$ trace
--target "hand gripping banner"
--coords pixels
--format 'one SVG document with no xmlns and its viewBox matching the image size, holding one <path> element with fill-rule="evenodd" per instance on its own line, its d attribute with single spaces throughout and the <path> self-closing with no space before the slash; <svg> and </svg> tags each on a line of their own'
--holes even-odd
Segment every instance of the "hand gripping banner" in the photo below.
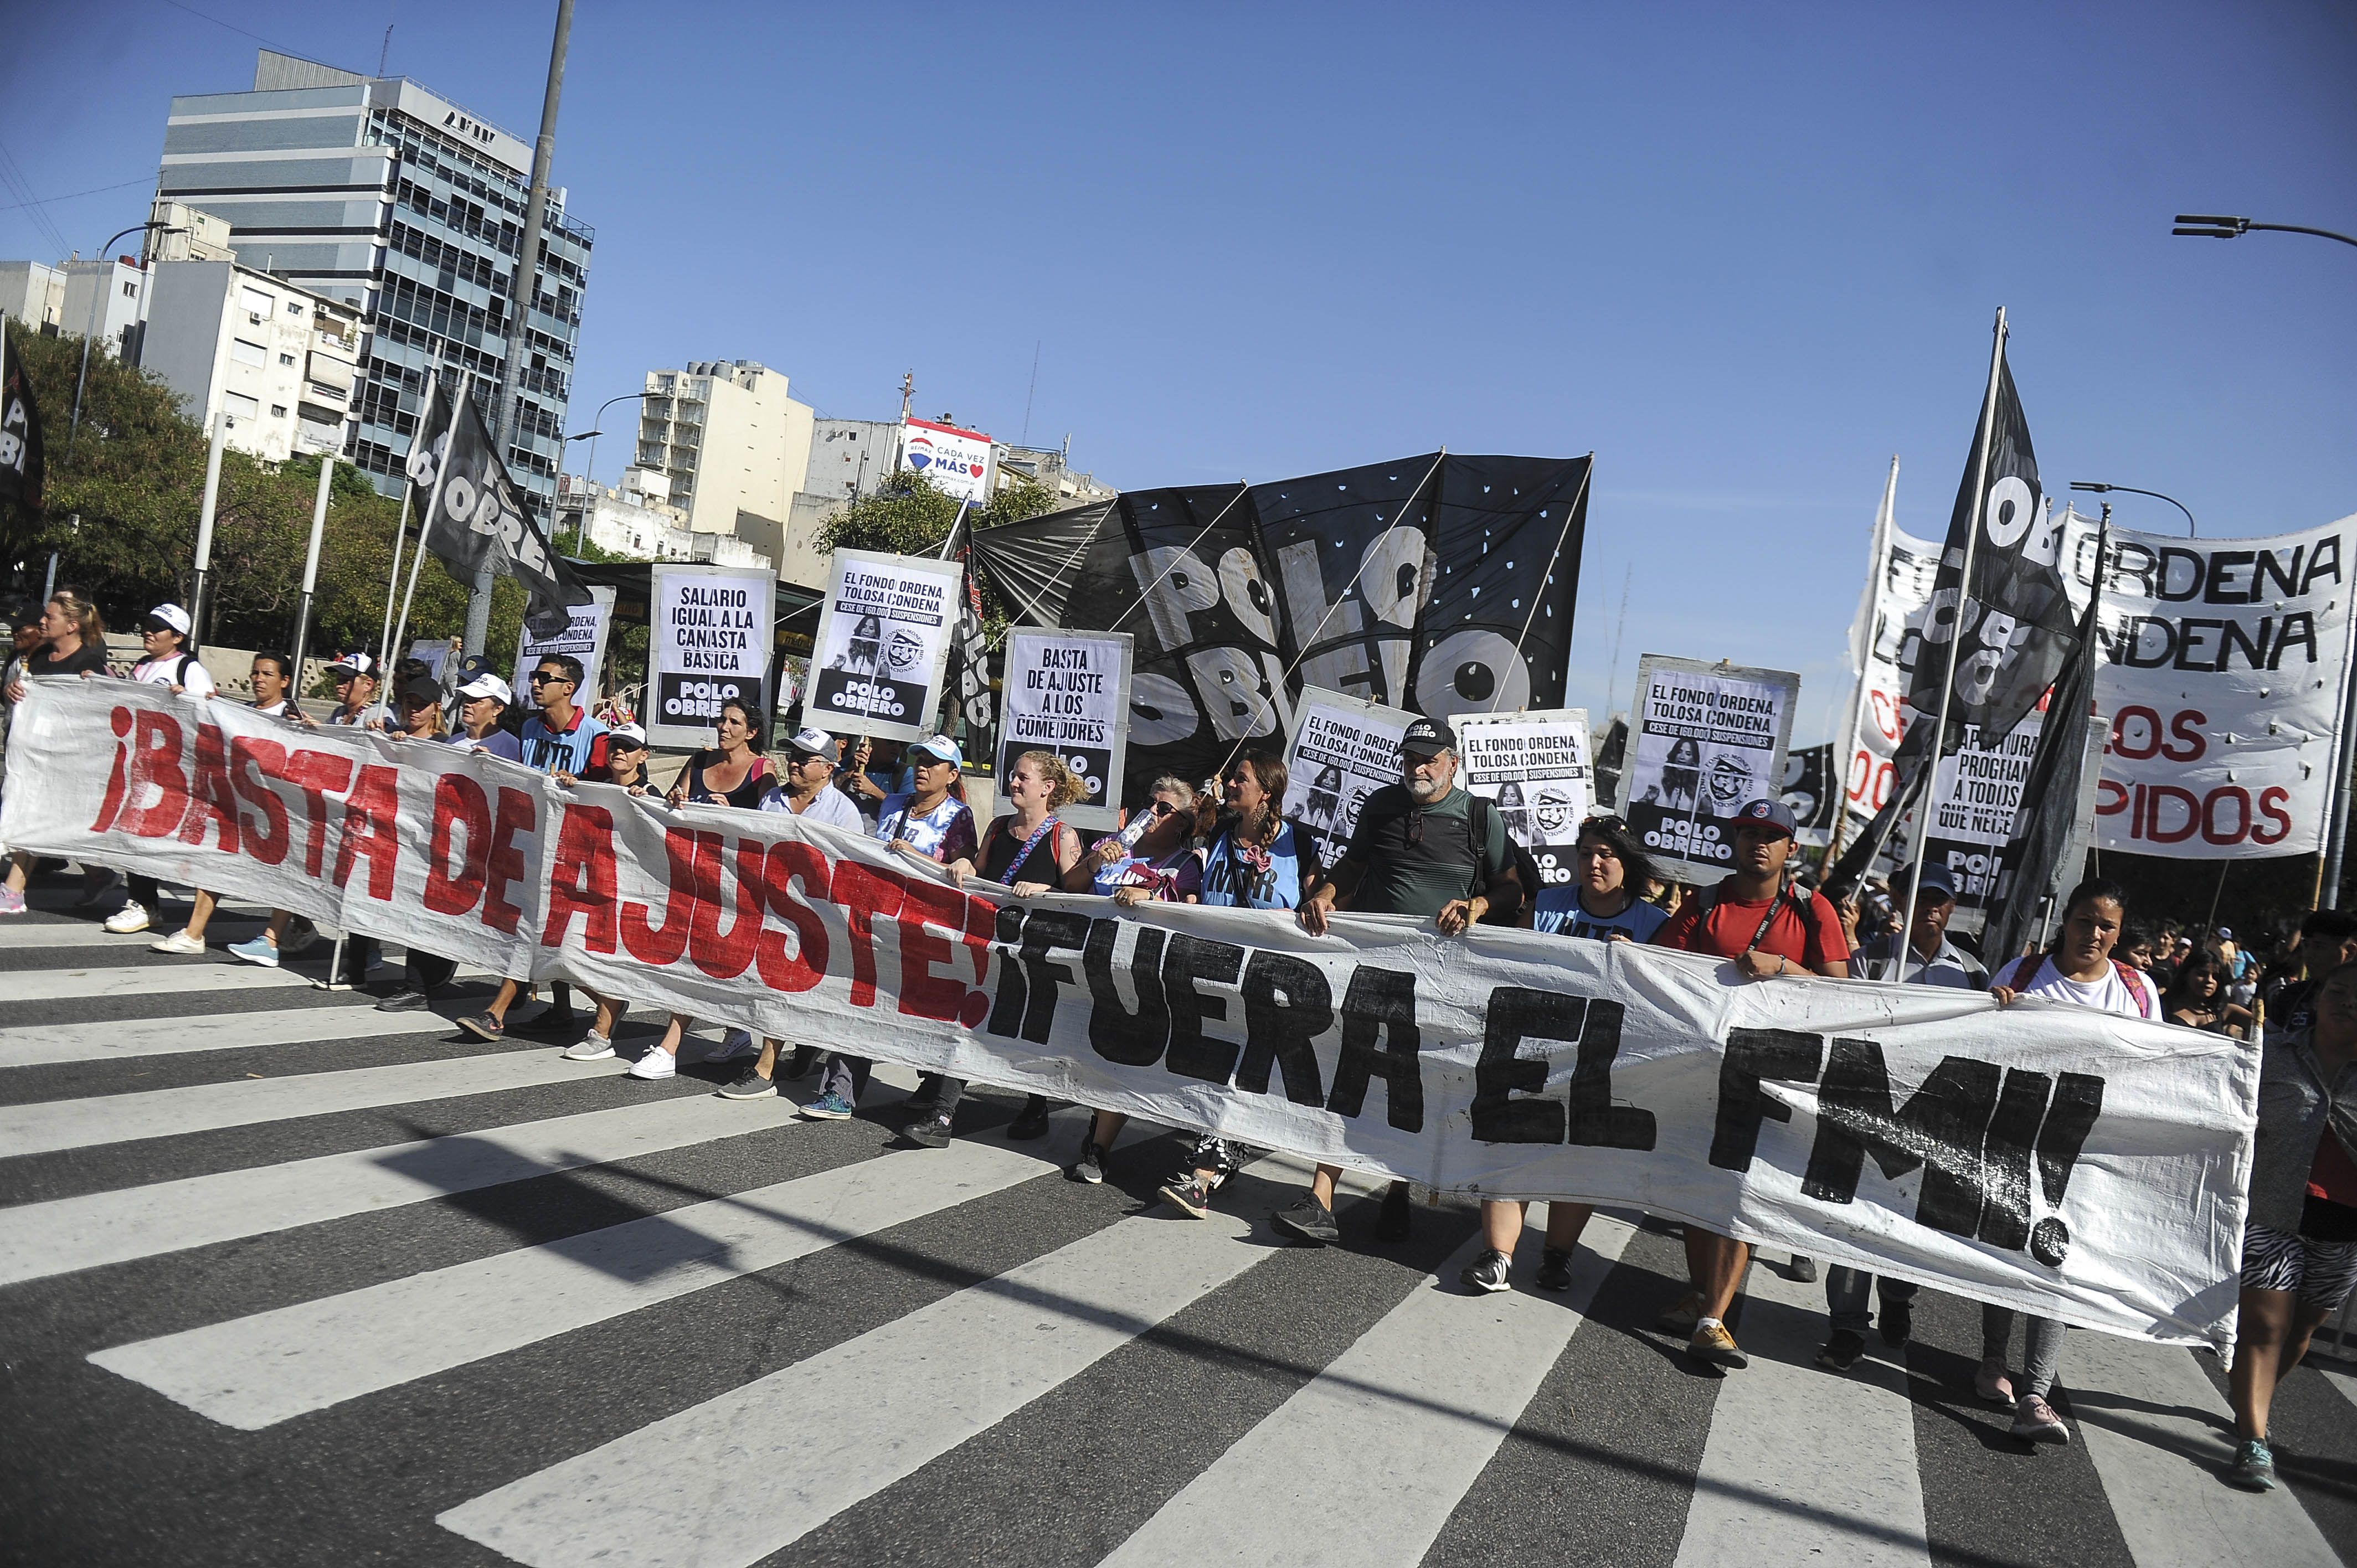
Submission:
<svg viewBox="0 0 2357 1568">
<path fill-rule="evenodd" d="M 869 840 L 782 815 L 660 805 L 604 785 L 569 788 L 483 754 L 363 733 L 296 730 L 242 706 L 111 680 L 34 682 L 13 733 L 0 833 L 10 844 L 203 886 L 529 978 L 561 978 L 651 1007 L 1089 1104 L 1466 1194 L 1624 1204 L 1794 1251 L 2121 1334 L 2179 1342 L 2230 1342 L 2258 1071 L 2255 1054 L 2223 1037 L 2032 1001 L 2009 1008 L 1959 992 L 1814 979 L 1740 983 L 1727 964 L 1663 950 L 1483 929 L 1451 940 L 1405 918 L 1346 917 L 1311 939 L 1286 913 L 1013 896 L 988 883 L 963 887 Z"/>
</svg>

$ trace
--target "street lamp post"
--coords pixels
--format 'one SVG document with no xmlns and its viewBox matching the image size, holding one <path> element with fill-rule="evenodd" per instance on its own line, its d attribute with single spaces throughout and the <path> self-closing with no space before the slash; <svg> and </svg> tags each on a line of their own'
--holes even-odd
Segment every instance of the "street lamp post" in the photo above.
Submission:
<svg viewBox="0 0 2357 1568">
<path fill-rule="evenodd" d="M 2188 518 L 2190 537 L 2198 537 L 2198 529 L 2193 515 L 2183 503 L 2165 494 L 2137 488 L 2108 483 L 2080 481 L 2072 481 L 2070 488 L 2075 491 L 2099 493 L 2133 493 L 2162 499 L 2178 508 Z"/>
<path fill-rule="evenodd" d="M 2350 762 L 2344 756 L 2333 782 L 2332 801 L 2326 849 L 2319 868 L 2318 899 L 2320 908 L 2337 909 L 2351 808 L 2352 781 Z M 2257 222 L 2239 215 L 2177 214 L 2172 235 L 2228 240 L 2254 231 L 2276 231 L 2307 234 L 2357 247 L 2357 236 L 2309 226 Z M 2344 671 L 2343 706 L 2339 737 L 2344 746 L 2357 731 L 2357 667 Z"/>
<path fill-rule="evenodd" d="M 91 343 L 98 329 L 100 302 L 106 297 L 106 285 L 94 280 L 90 324 L 81 355 L 70 427 L 68 455 L 70 459 L 78 435 L 79 417 L 87 373 Z M 187 230 L 151 220 L 148 223 L 124 229 L 108 239 L 101 248 L 97 259 L 103 274 L 108 254 L 118 241 L 131 233 L 156 231 L 165 233 L 185 233 Z"/>
<path fill-rule="evenodd" d="M 622 401 L 641 400 L 651 394 L 642 391 L 635 392 L 617 395 L 601 403 L 593 417 L 593 429 L 572 438 L 577 440 L 586 438 L 591 441 L 587 460 L 589 478 L 594 487 L 595 441 L 601 433 L 604 412 L 615 403 Z"/>
</svg>

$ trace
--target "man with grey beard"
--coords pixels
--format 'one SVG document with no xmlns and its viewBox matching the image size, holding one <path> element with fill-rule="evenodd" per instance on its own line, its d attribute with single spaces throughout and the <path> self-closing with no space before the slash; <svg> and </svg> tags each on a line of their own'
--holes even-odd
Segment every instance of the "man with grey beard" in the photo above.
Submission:
<svg viewBox="0 0 2357 1568">
<path fill-rule="evenodd" d="M 1299 905 L 1296 916 L 1305 931 L 1322 936 L 1335 908 L 1429 918 L 1443 935 L 1458 936 L 1495 909 L 1511 914 L 1523 897 L 1503 820 L 1492 804 L 1458 787 L 1456 736 L 1447 722 L 1419 717 L 1406 729 L 1400 743 L 1401 781 L 1375 791 L 1363 801 L 1348 847 Z M 1275 1228 L 1301 1240 L 1325 1245 L 1340 1239 L 1331 1207 L 1339 1166 L 1319 1165 L 1308 1195 L 1271 1219 Z M 1384 1197 L 1377 1234 L 1384 1241 L 1404 1240 L 1408 1233 L 1409 1202 L 1406 1184 L 1394 1181 Z"/>
</svg>

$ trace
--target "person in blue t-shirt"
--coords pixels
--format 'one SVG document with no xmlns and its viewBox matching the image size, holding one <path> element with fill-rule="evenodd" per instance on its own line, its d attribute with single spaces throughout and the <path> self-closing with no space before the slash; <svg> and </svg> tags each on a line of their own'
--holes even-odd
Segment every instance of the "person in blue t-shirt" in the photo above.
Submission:
<svg viewBox="0 0 2357 1568">
<path fill-rule="evenodd" d="M 1621 942 L 1648 942 L 1669 917 L 1639 896 L 1653 880 L 1652 867 L 1641 844 L 1620 818 L 1601 814 L 1584 821 L 1574 845 L 1572 881 L 1542 887 L 1533 900 L 1533 929 L 1544 933 Z M 1526 1223 L 1524 1203 L 1513 1200 L 1485 1200 L 1481 1205 L 1486 1248 L 1460 1274 L 1460 1283 L 1475 1293 L 1509 1289 L 1512 1253 Z M 1538 1285 L 1556 1293 L 1571 1288 L 1573 1251 L 1593 1210 L 1587 1203 L 1550 1202 Z"/>
</svg>

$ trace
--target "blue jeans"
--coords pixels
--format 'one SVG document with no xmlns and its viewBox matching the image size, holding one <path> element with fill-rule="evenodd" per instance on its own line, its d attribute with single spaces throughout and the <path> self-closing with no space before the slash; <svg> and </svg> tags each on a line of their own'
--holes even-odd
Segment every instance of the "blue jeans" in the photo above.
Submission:
<svg viewBox="0 0 2357 1568">
<path fill-rule="evenodd" d="M 1863 1336 L 1871 1325 L 1868 1305 L 1869 1291 L 1877 1291 L 1878 1277 L 1863 1271 L 1835 1264 L 1828 1269 L 1824 1284 L 1832 1330 L 1847 1331 Z M 1893 1303 L 1911 1303 L 1919 1287 L 1912 1283 L 1883 1277 L 1879 1279 L 1878 1294 L 1886 1307 Z"/>
</svg>

